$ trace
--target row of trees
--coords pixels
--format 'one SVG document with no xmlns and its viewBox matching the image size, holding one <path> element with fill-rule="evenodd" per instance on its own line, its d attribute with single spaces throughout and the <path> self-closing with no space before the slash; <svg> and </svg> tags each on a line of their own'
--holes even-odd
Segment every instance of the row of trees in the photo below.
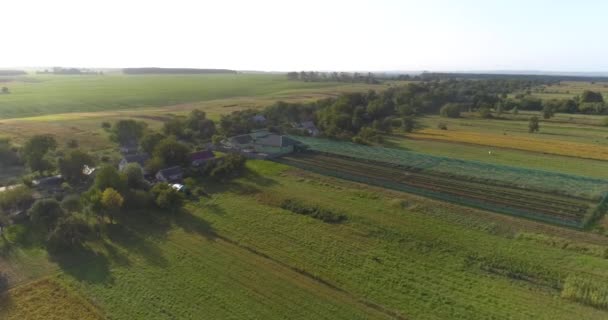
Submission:
<svg viewBox="0 0 608 320">
<path fill-rule="evenodd" d="M 339 72 L 331 72 L 303 71 L 298 72 L 287 72 L 287 79 L 292 81 L 296 80 L 308 82 L 320 82 L 324 81 L 343 82 L 348 82 L 352 83 L 359 82 L 363 83 L 376 84 L 380 83 L 379 79 L 372 72 L 365 73 L 353 72 L 355 73 Z"/>
</svg>

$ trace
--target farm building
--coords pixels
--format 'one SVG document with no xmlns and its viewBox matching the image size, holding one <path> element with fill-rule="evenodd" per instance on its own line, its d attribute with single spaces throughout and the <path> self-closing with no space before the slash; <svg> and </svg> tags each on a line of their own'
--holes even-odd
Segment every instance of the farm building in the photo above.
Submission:
<svg viewBox="0 0 608 320">
<path fill-rule="evenodd" d="M 259 130 L 248 134 L 232 137 L 224 141 L 224 145 L 230 149 L 242 152 L 248 152 L 261 153 L 271 155 L 280 155 L 290 153 L 294 151 L 294 147 L 297 142 L 286 136 L 268 132 L 267 130 Z"/>
<path fill-rule="evenodd" d="M 145 162 L 150 158 L 148 154 L 142 153 L 144 154 L 125 155 L 119 164 L 119 171 L 123 171 L 129 163 L 136 163 L 140 165 L 143 169 L 145 166 Z M 144 170 L 144 174 L 146 174 L 145 169 Z"/>
<path fill-rule="evenodd" d="M 158 181 L 165 182 L 172 182 L 170 183 L 182 181 L 183 176 L 183 172 L 182 168 L 178 166 L 174 166 L 169 168 L 163 169 L 157 172 L 156 176 L 155 176 Z"/>
<path fill-rule="evenodd" d="M 302 121 L 304 122 L 297 123 L 293 123 L 292 126 L 296 129 L 298 129 L 304 131 L 310 135 L 311 136 L 315 137 L 319 135 L 320 131 L 316 126 L 313 121 Z"/>
<path fill-rule="evenodd" d="M 215 157 L 214 153 L 210 150 L 202 150 L 204 151 L 199 151 L 192 153 L 189 155 L 191 164 L 193 166 L 200 166 L 206 163 L 215 159 Z"/>
</svg>

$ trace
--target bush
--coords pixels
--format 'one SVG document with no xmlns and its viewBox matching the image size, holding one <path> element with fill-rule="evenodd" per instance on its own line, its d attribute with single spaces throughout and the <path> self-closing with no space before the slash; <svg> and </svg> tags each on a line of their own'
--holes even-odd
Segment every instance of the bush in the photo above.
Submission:
<svg viewBox="0 0 608 320">
<path fill-rule="evenodd" d="M 460 105 L 452 103 L 448 103 L 443 106 L 440 110 L 440 115 L 443 117 L 453 118 L 457 118 L 460 117 Z"/>
<path fill-rule="evenodd" d="M 295 213 L 309 216 L 313 218 L 321 220 L 327 223 L 339 223 L 346 220 L 346 215 L 338 214 L 326 209 L 316 206 L 308 206 L 296 200 L 291 199 L 287 199 L 281 203 L 281 208 Z"/>
<path fill-rule="evenodd" d="M 493 118 L 491 110 L 489 108 L 483 107 L 485 108 L 481 108 L 477 111 L 479 112 L 479 116 L 484 119 L 488 119 Z"/>
<path fill-rule="evenodd" d="M 170 209 L 174 211 L 180 208 L 183 200 L 183 195 L 169 185 L 165 183 L 158 183 L 153 187 L 151 191 L 155 200 L 157 206 L 162 209 Z"/>
<path fill-rule="evenodd" d="M 101 127 L 106 130 L 109 130 L 111 127 L 112 126 L 110 122 L 102 122 Z"/>
<path fill-rule="evenodd" d="M 9 243 L 18 244 L 22 244 L 26 242 L 27 236 L 27 230 L 25 226 L 20 224 L 15 224 L 10 226 L 9 226 L 4 229 L 3 232 L 6 239 Z"/>
<path fill-rule="evenodd" d="M 47 247 L 50 251 L 55 252 L 62 250 L 76 248 L 82 246 L 91 230 L 88 224 L 82 219 L 73 216 L 69 216 L 65 218 L 62 218 L 54 229 L 49 235 L 47 242 Z"/>
<path fill-rule="evenodd" d="M 442 130 L 447 130 L 448 128 L 446 123 L 442 122 L 438 123 L 437 127 Z"/>
</svg>

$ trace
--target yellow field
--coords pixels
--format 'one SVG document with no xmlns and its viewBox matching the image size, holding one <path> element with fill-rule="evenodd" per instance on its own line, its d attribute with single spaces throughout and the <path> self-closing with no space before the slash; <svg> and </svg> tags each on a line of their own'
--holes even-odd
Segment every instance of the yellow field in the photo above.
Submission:
<svg viewBox="0 0 608 320">
<path fill-rule="evenodd" d="M 69 291 L 55 281 L 50 279 L 44 279 L 33 283 L 10 290 L 8 294 L 0 297 L 0 318 L 8 320 L 38 320 L 68 320 L 72 319 L 77 320 L 90 320 L 103 319 L 103 317 L 95 307 L 75 293 Z"/>
<path fill-rule="evenodd" d="M 433 129 L 421 129 L 407 136 L 414 138 L 441 141 L 465 143 L 506 148 L 560 155 L 601 160 L 608 160 L 608 147 L 583 143 L 553 140 L 550 143 L 545 139 L 536 138 L 532 135 L 528 137 L 509 135 L 503 135 L 484 133 L 465 131 L 456 131 Z"/>
</svg>

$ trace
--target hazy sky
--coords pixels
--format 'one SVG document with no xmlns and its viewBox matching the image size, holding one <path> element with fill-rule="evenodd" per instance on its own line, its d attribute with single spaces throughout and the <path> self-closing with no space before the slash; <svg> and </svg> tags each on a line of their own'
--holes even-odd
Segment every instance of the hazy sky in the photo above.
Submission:
<svg viewBox="0 0 608 320">
<path fill-rule="evenodd" d="M 604 0 L 485 0 L 409 0 L 395 1 L 373 0 L 367 1 L 297 0 L 219 0 L 215 1 L 177 0 L 14 0 L 1 2 L 0 67 L 35 66 L 113 67 L 142 66 L 221 68 L 252 70 L 505 70 L 608 71 L 608 1 Z"/>
</svg>

